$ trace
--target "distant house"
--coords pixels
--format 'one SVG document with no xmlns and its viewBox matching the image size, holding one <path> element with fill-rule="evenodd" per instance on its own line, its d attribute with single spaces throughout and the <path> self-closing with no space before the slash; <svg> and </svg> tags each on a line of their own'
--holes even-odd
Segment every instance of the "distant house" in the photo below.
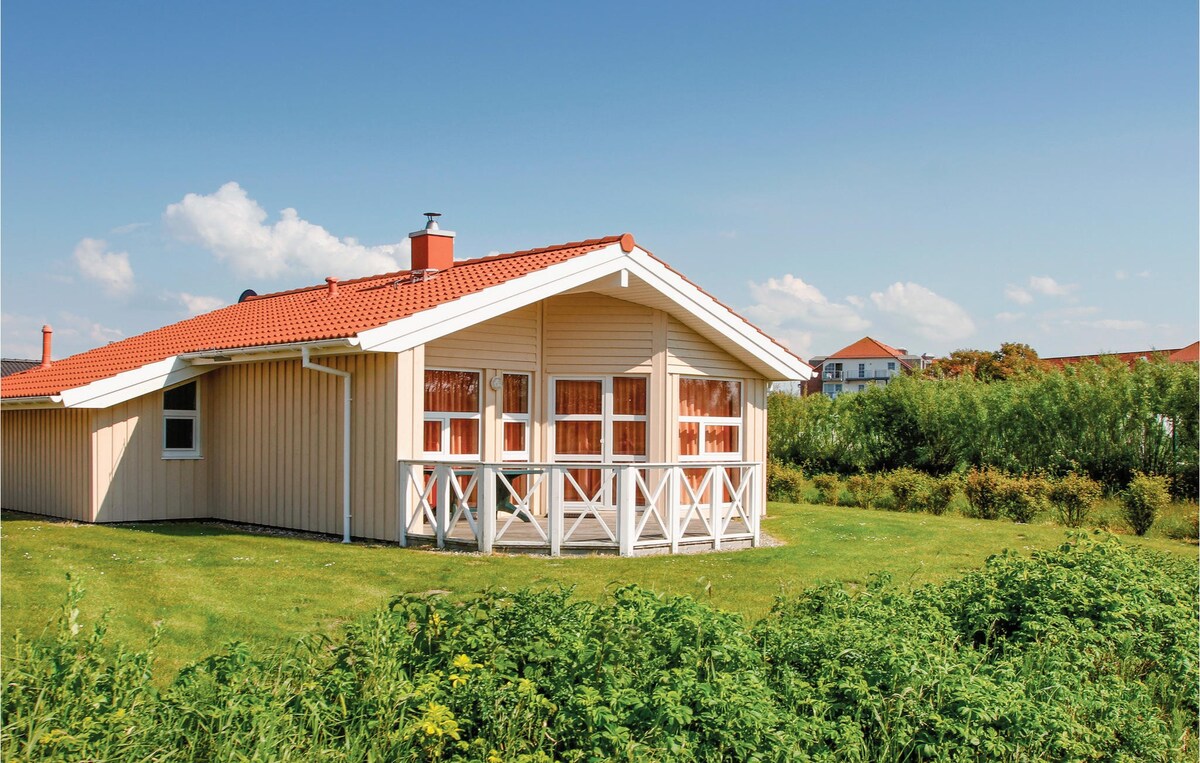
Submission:
<svg viewBox="0 0 1200 763">
<path fill-rule="evenodd" d="M 1131 366 L 1140 361 L 1147 360 L 1157 357 L 1164 357 L 1168 363 L 1200 363 L 1200 340 L 1182 348 L 1158 350 L 1154 349 L 1120 353 L 1051 357 L 1041 357 L 1041 361 L 1060 368 L 1073 364 L 1089 361 L 1097 362 L 1103 359 L 1111 358 Z"/>
<path fill-rule="evenodd" d="M 6 377 L 12 374 L 27 370 L 38 366 L 41 361 L 35 360 L 3 358 L 0 361 L 0 377 Z"/>
<path fill-rule="evenodd" d="M 871 386 L 883 386 L 902 372 L 922 370 L 932 364 L 933 358 L 927 355 L 913 355 L 903 348 L 894 348 L 870 337 L 865 337 L 831 355 L 814 357 L 808 362 L 814 367 L 814 376 L 802 385 L 803 394 L 825 394 L 833 398 L 845 393 L 862 391 Z"/>
<path fill-rule="evenodd" d="M 468 548 L 647 553 L 756 543 L 765 502 L 766 394 L 770 381 L 809 378 L 807 364 L 624 235 L 466 260 L 454 260 L 454 235 L 431 222 L 411 236 L 413 269 L 258 296 L 251 293 L 233 305 L 3 379 L 3 507 L 91 522 L 210 518 L 357 537 Z"/>
</svg>

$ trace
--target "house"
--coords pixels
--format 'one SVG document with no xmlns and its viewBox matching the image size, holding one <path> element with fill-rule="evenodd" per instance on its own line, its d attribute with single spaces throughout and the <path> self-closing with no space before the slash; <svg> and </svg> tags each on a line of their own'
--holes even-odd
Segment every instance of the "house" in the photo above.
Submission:
<svg viewBox="0 0 1200 763">
<path fill-rule="evenodd" d="M 803 395 L 823 393 L 833 398 L 846 392 L 864 391 L 868 386 L 882 386 L 904 371 L 919 371 L 929 367 L 935 358 L 928 355 L 914 355 L 902 348 L 894 348 L 870 337 L 864 337 L 828 356 L 818 356 L 808 360 L 814 371 L 814 377 L 796 387 Z"/>
<path fill-rule="evenodd" d="M 454 259 L 454 233 L 440 229 L 432 215 L 425 229 L 411 233 L 412 270 L 262 295 L 247 292 L 237 304 L 51 363 L 47 332 L 43 365 L 3 379 L 3 507 L 90 523 L 209 518 L 361 538 L 470 548 L 645 553 L 754 544 L 765 503 L 766 393 L 770 381 L 810 377 L 808 365 L 646 250 L 628 234 L 466 260 Z"/>
<path fill-rule="evenodd" d="M 38 366 L 40 361 L 34 360 L 8 358 L 0 358 L 0 377 L 4 377 Z"/>
<path fill-rule="evenodd" d="M 1098 362 L 1106 358 L 1113 358 L 1132 367 L 1138 362 L 1148 360 L 1160 356 L 1170 363 L 1200 363 L 1200 340 L 1182 348 L 1159 350 L 1154 349 L 1119 353 L 1111 353 L 1088 355 L 1049 357 L 1039 359 L 1058 368 L 1087 361 Z"/>
</svg>

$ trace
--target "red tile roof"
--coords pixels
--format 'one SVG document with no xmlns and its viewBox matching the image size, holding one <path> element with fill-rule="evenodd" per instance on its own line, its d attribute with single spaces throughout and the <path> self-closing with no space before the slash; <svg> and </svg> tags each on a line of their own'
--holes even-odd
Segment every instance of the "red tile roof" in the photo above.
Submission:
<svg viewBox="0 0 1200 763">
<path fill-rule="evenodd" d="M 363 332 L 619 242 L 626 251 L 632 250 L 633 238 L 627 234 L 456 262 L 452 268 L 434 274 L 426 280 L 412 280 L 410 270 L 339 282 L 337 297 L 330 296 L 326 284 L 249 298 L 245 301 L 54 362 L 50 368 L 37 368 L 2 378 L 0 394 L 3 398 L 32 397 L 52 395 L 180 354 L 193 352 L 263 346 L 353 337 Z"/>
<path fill-rule="evenodd" d="M 903 358 L 904 354 L 898 350 L 869 337 L 865 337 L 831 355 L 827 359 L 870 358 L 893 357 L 898 359 Z"/>
<path fill-rule="evenodd" d="M 1120 353 L 1110 353 L 1087 355 L 1048 357 L 1039 358 L 1044 362 L 1059 368 L 1069 365 L 1088 361 L 1097 362 L 1104 358 L 1112 358 L 1132 366 L 1139 361 L 1146 360 L 1161 356 L 1166 358 L 1168 362 L 1175 363 L 1200 362 L 1200 340 L 1184 348 L 1159 350 L 1153 349 Z"/>
</svg>

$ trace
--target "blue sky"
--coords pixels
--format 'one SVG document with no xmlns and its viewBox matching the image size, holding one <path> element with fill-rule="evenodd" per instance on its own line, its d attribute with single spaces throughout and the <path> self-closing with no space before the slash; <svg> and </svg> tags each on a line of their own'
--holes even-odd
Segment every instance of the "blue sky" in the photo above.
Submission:
<svg viewBox="0 0 1200 763">
<path fill-rule="evenodd" d="M 462 258 L 624 232 L 806 356 L 831 352 L 866 334 L 920 353 L 1025 341 L 1045 355 L 1184 346 L 1198 337 L 1197 14 L 1195 3 L 690 3 L 684 16 L 673 3 L 49 3 L 15 0 L 4 5 L 2 36 L 2 351 L 5 356 L 37 356 L 43 322 L 56 326 L 56 356 L 88 349 L 234 300 L 245 287 L 265 292 L 407 263 L 406 233 L 420 227 L 424 210 L 441 210 Z"/>
</svg>

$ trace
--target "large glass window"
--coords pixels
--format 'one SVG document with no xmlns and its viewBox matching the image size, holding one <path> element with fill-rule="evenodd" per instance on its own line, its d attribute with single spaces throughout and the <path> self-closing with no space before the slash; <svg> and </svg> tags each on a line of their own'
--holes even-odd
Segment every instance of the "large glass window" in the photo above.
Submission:
<svg viewBox="0 0 1200 763">
<path fill-rule="evenodd" d="M 451 370 L 425 370 L 424 409 L 424 449 L 426 454 L 465 459 L 478 458 L 480 451 L 480 423 L 481 417 L 480 372 Z"/>
<path fill-rule="evenodd" d="M 689 378 L 680 378 L 679 434 L 681 460 L 740 460 L 742 451 L 741 434 L 742 427 L 741 383 L 737 381 Z"/>
<path fill-rule="evenodd" d="M 198 383 L 194 381 L 163 391 L 163 446 L 162 457 L 166 459 L 192 459 L 200 457 L 200 439 Z"/>
</svg>

